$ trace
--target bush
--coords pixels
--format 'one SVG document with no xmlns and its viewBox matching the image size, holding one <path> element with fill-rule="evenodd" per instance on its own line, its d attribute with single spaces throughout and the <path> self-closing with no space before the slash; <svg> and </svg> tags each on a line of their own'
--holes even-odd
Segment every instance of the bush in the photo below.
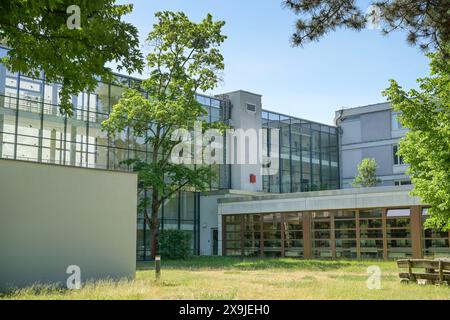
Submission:
<svg viewBox="0 0 450 320">
<path fill-rule="evenodd" d="M 185 231 L 179 230 L 165 230 L 160 232 L 159 239 L 159 253 L 163 259 L 184 259 L 188 258 L 191 254 L 191 234 Z"/>
</svg>

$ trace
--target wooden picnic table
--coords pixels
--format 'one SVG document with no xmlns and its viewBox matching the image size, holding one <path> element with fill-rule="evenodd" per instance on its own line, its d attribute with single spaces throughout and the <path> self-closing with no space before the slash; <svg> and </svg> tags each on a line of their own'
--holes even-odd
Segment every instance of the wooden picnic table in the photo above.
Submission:
<svg viewBox="0 0 450 320">
<path fill-rule="evenodd" d="M 399 272 L 399 276 L 401 280 L 401 282 L 405 282 L 421 280 L 437 284 L 450 284 L 450 258 L 439 258 L 437 259 L 402 259 L 397 261 L 398 269 L 406 268 L 408 272 Z M 424 269 L 424 272 L 416 272 L 412 269 Z"/>
</svg>

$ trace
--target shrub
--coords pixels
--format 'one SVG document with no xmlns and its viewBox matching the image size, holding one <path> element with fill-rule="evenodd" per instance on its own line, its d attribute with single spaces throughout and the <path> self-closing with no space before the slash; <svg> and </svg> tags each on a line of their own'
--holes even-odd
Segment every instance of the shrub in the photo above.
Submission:
<svg viewBox="0 0 450 320">
<path fill-rule="evenodd" d="M 162 230 L 159 236 L 159 253 L 163 259 L 184 259 L 188 258 L 191 254 L 191 234 L 188 232 L 180 230 Z"/>
</svg>

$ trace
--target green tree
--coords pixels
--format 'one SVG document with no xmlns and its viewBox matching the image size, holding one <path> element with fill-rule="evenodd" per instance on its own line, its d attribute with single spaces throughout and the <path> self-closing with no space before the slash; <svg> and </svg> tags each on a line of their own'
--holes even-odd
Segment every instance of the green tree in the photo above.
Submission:
<svg viewBox="0 0 450 320">
<path fill-rule="evenodd" d="M 158 212 L 164 200 L 168 200 L 182 190 L 206 190 L 214 174 L 209 166 L 174 164 L 171 160 L 171 154 L 178 142 L 171 139 L 174 131 L 180 128 L 191 129 L 195 121 L 207 113 L 196 98 L 196 92 L 209 90 L 215 87 L 219 80 L 220 72 L 224 68 L 223 57 L 217 49 L 226 38 L 221 32 L 224 22 L 220 21 L 215 22 L 209 14 L 199 23 L 191 22 L 185 14 L 164 11 L 155 14 L 157 20 L 147 38 L 153 51 L 147 55 L 147 65 L 150 70 L 150 76 L 141 83 L 149 98 L 144 97 L 143 93 L 133 89 L 127 90 L 113 110 L 108 120 L 104 121 L 103 128 L 113 135 L 127 127 L 131 128 L 134 135 L 142 138 L 151 145 L 152 158 L 149 164 L 136 158 L 129 162 L 138 173 L 139 188 L 145 196 L 141 198 L 140 207 L 150 228 L 153 258 L 157 253 L 159 228 Z M 150 215 L 146 212 L 149 206 Z"/>
<path fill-rule="evenodd" d="M 352 183 L 353 187 L 373 187 L 377 185 L 380 181 L 376 175 L 376 171 L 378 166 L 375 159 L 364 158 L 358 166 L 358 174 Z"/>
<path fill-rule="evenodd" d="M 113 76 L 110 69 L 104 66 L 111 61 L 117 63 L 118 70 L 124 69 L 128 72 L 141 71 L 144 65 L 141 53 L 138 48 L 139 42 L 137 29 L 131 24 L 121 21 L 122 16 L 132 11 L 132 5 L 115 5 L 116 0 L 1 0 L 0 5 L 0 41 L 9 48 L 8 56 L 0 60 L 12 71 L 21 73 L 31 77 L 38 77 L 43 70 L 47 82 L 61 83 L 61 112 L 66 112 L 71 116 L 71 96 L 83 91 L 94 91 L 99 79 L 110 82 Z M 80 10 L 72 11 L 73 5 L 77 5 Z M 79 22 L 79 28 L 74 24 Z"/>
<path fill-rule="evenodd" d="M 383 92 L 390 102 L 395 110 L 401 112 L 400 120 L 402 125 L 410 129 L 400 144 L 400 154 L 409 165 L 409 174 L 414 185 L 413 194 L 418 196 L 426 203 L 432 206 L 428 212 L 431 216 L 427 221 L 427 226 L 446 230 L 450 229 L 450 60 L 445 58 L 450 54 L 450 44 L 442 46 L 446 52 L 429 53 L 431 72 L 430 76 L 416 80 L 420 86 L 418 90 L 413 89 L 408 92 L 402 89 L 396 81 L 392 80 L 390 87 Z"/>
<path fill-rule="evenodd" d="M 329 32 L 341 27 L 359 31 L 366 26 L 367 22 L 379 20 L 384 35 L 396 30 L 401 29 L 407 31 L 407 41 L 412 45 L 418 45 L 425 50 L 429 48 L 440 48 L 442 43 L 450 40 L 450 1 L 446 0 L 387 0 L 373 1 L 370 12 L 366 13 L 366 8 L 358 7 L 356 0 L 287 0 L 283 2 L 285 6 L 293 11 L 299 18 L 296 23 L 296 29 L 292 37 L 292 41 L 295 46 L 301 46 L 312 41 L 316 41 Z"/>
</svg>

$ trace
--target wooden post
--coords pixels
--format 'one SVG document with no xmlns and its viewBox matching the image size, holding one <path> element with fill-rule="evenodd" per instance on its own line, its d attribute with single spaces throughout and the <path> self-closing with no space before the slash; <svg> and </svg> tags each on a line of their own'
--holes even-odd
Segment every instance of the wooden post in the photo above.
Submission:
<svg viewBox="0 0 450 320">
<path fill-rule="evenodd" d="M 312 249 L 311 228 L 311 212 L 303 212 L 303 242 L 304 258 L 308 259 L 312 258 Z"/>
<path fill-rule="evenodd" d="M 387 211 L 385 207 L 383 210 L 382 208 L 382 226 L 383 244 L 383 259 L 386 260 L 388 259 L 388 255 L 387 236 Z"/>
<path fill-rule="evenodd" d="M 413 206 L 410 210 L 410 227 L 412 247 L 412 257 L 415 259 L 419 259 L 423 258 L 423 246 L 422 239 L 423 239 L 422 235 L 423 231 L 422 226 L 422 218 L 421 211 L 419 206 Z"/>
<path fill-rule="evenodd" d="M 359 210 L 356 210 L 355 213 L 356 233 L 356 249 L 357 259 L 360 259 L 361 257 L 361 251 L 360 232 L 360 225 L 359 214 Z"/>
<path fill-rule="evenodd" d="M 222 215 L 222 231 L 221 229 L 222 235 L 222 256 L 226 256 L 227 255 L 226 248 L 226 240 L 227 236 L 226 231 L 226 216 L 224 215 Z"/>
<path fill-rule="evenodd" d="M 264 214 L 260 214 L 260 258 L 263 258 L 264 256 L 264 230 L 263 226 Z"/>
<path fill-rule="evenodd" d="M 441 285 L 444 281 L 443 266 L 443 264 L 441 260 L 439 262 L 439 282 Z"/>
<path fill-rule="evenodd" d="M 161 272 L 161 257 L 159 256 L 155 256 L 155 273 L 156 281 L 158 281 L 160 280 Z"/>
<path fill-rule="evenodd" d="M 241 225 L 240 236 L 241 240 L 240 244 L 241 248 L 241 257 L 243 257 L 245 256 L 244 252 L 244 248 L 245 244 L 244 235 L 245 221 L 246 215 L 242 215 L 240 216 L 241 220 L 240 227 Z"/>
<path fill-rule="evenodd" d="M 412 264 L 410 260 L 409 259 L 407 260 L 408 264 L 408 268 L 409 280 L 412 281 L 416 281 L 415 277 L 412 271 Z"/>
<path fill-rule="evenodd" d="M 334 212 L 332 211 L 330 211 L 330 235 L 331 249 L 332 259 L 335 259 L 336 257 L 336 250 L 335 233 L 335 229 Z"/>
</svg>

